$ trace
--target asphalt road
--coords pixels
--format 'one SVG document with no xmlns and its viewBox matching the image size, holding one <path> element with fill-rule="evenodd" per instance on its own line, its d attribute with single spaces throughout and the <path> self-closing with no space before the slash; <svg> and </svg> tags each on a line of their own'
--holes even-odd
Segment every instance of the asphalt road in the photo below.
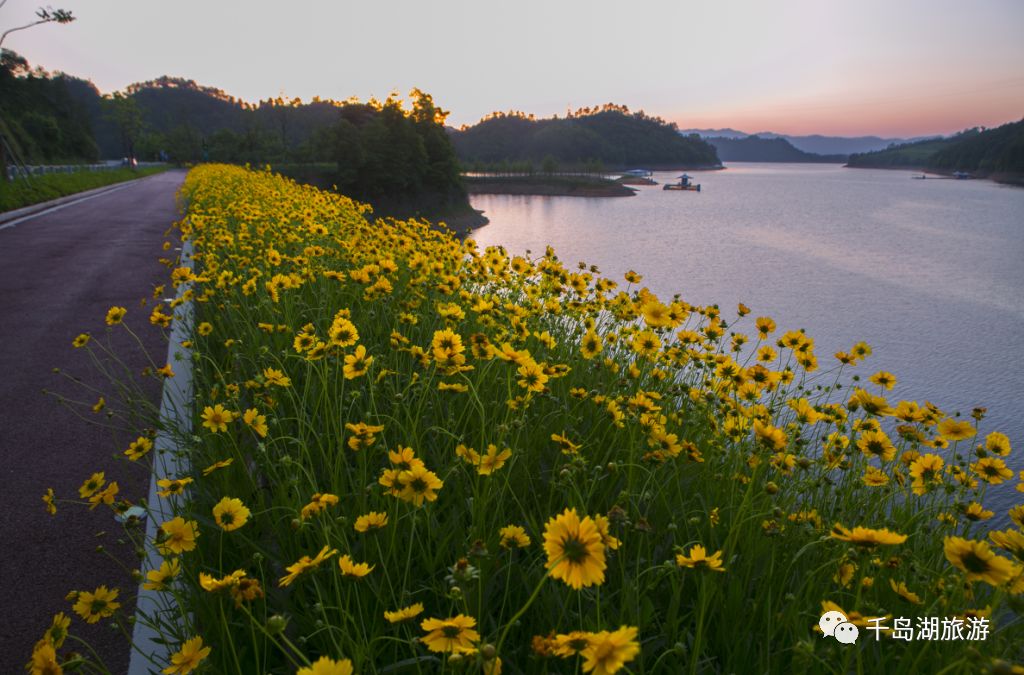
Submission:
<svg viewBox="0 0 1024 675">
<path fill-rule="evenodd" d="M 82 331 L 105 337 L 104 315 L 112 305 L 128 308 L 126 320 L 158 365 L 166 360 L 166 343 L 160 330 L 148 324 L 151 304 L 141 308 L 140 301 L 168 278 L 168 270 L 157 262 L 170 224 L 179 217 L 174 196 L 185 174 L 177 170 L 150 177 L 103 195 L 0 229 L 0 528 L 0 606 L 5 611 L 0 630 L 0 673 L 20 673 L 34 646 L 59 610 L 72 617 L 71 633 L 89 639 L 113 673 L 125 672 L 128 659 L 128 642 L 105 621 L 89 627 L 73 611 L 64 596 L 73 589 L 90 591 L 101 584 L 120 588 L 123 608 L 130 612 L 136 588 L 126 569 L 138 566 L 130 547 L 117 541 L 122 530 L 106 506 L 92 511 L 81 505 L 59 504 L 56 517 L 46 514 L 41 496 L 51 486 L 59 498 L 78 499 L 78 487 L 95 471 L 105 470 L 107 480 L 117 480 L 123 496 L 135 501 L 145 496 L 149 478 L 143 467 L 112 460 L 133 438 L 82 421 L 43 388 L 92 404 L 99 396 L 52 372 L 55 367 L 82 378 L 82 383 L 110 393 L 110 386 L 92 370 L 85 350 L 72 348 L 71 341 Z M 146 357 L 122 326 L 109 337 L 136 376 L 147 364 Z M 145 394 L 156 405 L 161 385 L 151 378 L 143 381 Z M 104 418 L 85 409 L 86 416 L 97 421 Z"/>
</svg>

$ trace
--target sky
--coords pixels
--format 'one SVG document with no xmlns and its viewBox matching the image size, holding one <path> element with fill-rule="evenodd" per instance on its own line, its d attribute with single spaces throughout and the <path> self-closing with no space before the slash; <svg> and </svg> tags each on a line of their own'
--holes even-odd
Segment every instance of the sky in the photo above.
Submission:
<svg viewBox="0 0 1024 675">
<path fill-rule="evenodd" d="M 251 102 L 272 97 L 381 98 L 417 87 L 432 94 L 456 126 L 474 123 L 489 112 L 513 109 L 544 116 L 613 101 L 676 122 L 682 128 L 723 128 L 796 134 L 911 136 L 950 133 L 973 126 L 992 126 L 1024 118 L 1024 2 L 1018 0 L 701 0 L 588 1 L 300 0 L 265 2 L 258 0 L 53 0 L 53 6 L 71 10 L 78 19 L 70 25 L 47 25 L 12 34 L 4 44 L 37 65 L 90 79 L 105 93 L 164 75 L 185 77 Z M 39 0 L 9 0 L 0 11 L 0 30 L 31 20 Z"/>
</svg>

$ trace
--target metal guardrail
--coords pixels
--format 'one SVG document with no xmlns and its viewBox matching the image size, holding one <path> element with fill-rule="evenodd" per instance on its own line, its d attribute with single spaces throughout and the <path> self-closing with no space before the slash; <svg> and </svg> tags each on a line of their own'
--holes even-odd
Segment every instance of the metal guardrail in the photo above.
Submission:
<svg viewBox="0 0 1024 675">
<path fill-rule="evenodd" d="M 11 165 L 7 166 L 7 179 L 12 181 L 16 178 L 37 176 L 60 173 L 73 173 L 83 171 L 93 172 L 119 169 L 130 167 L 127 163 L 119 161 L 111 161 L 102 163 L 70 165 L 31 165 L 22 167 Z M 135 168 L 141 168 L 166 165 L 166 162 L 138 162 Z"/>
</svg>

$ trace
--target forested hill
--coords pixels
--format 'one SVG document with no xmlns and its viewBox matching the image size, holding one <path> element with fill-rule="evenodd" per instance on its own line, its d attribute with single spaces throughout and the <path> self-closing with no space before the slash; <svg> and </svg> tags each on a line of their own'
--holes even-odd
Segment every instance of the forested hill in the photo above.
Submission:
<svg viewBox="0 0 1024 675">
<path fill-rule="evenodd" d="M 879 168 L 909 168 L 944 172 L 963 171 L 982 177 L 1002 178 L 1017 183 L 1024 174 L 1024 119 L 987 130 L 974 128 L 945 139 L 898 145 L 876 152 L 851 155 L 848 165 L 852 167 Z"/>
<path fill-rule="evenodd" d="M 823 155 L 804 152 L 795 147 L 783 137 L 763 138 L 753 135 L 741 138 L 713 137 L 704 139 L 715 147 L 722 161 L 777 162 L 796 162 L 841 163 L 846 162 L 847 155 Z"/>
<path fill-rule="evenodd" d="M 675 125 L 641 112 L 631 112 L 623 106 L 608 104 L 600 107 L 582 109 L 565 117 L 539 119 L 517 112 L 492 114 L 476 125 L 449 131 L 459 159 L 465 166 L 484 165 L 492 166 L 501 163 L 539 165 L 553 162 L 562 167 L 601 165 L 606 168 L 665 167 L 695 168 L 720 166 L 720 160 L 713 146 L 696 136 L 681 136 Z"/>
</svg>

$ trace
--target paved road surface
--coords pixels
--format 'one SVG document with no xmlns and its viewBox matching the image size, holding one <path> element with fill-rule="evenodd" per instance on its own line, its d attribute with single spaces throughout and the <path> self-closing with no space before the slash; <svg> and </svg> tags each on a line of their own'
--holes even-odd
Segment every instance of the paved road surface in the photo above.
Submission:
<svg viewBox="0 0 1024 675">
<path fill-rule="evenodd" d="M 154 176 L 106 194 L 0 230 L 0 534 L 0 607 L 4 608 L 0 638 L 0 673 L 19 673 L 56 611 L 73 614 L 64 597 L 70 589 L 93 590 L 98 584 L 118 585 L 123 595 L 134 596 L 134 583 L 109 556 L 95 551 L 99 544 L 134 566 L 130 548 L 116 543 L 120 530 L 106 507 L 90 512 L 78 505 L 61 506 L 55 518 L 45 513 L 41 496 L 51 486 L 59 497 L 78 498 L 77 488 L 94 471 L 107 470 L 107 480 L 117 480 L 122 494 L 135 501 L 145 495 L 149 477 L 142 468 L 111 460 L 112 453 L 131 439 L 85 423 L 41 391 L 45 388 L 94 403 L 96 397 L 51 372 L 55 366 L 82 376 L 85 382 L 110 390 L 90 369 L 85 350 L 72 349 L 71 342 L 80 331 L 103 336 L 105 312 L 114 304 L 129 308 L 127 320 L 158 364 L 166 358 L 166 341 L 147 321 L 151 306 L 140 307 L 139 300 L 167 278 L 167 269 L 157 263 L 166 230 L 178 216 L 174 196 L 185 175 L 177 171 Z M 90 627 L 74 615 L 71 630 L 96 645 L 113 674 L 124 672 L 128 659 L 127 642 L 104 622 Z M 131 354 L 130 365 L 137 374 L 147 363 L 122 329 L 113 333 L 113 345 Z M 159 384 L 151 380 L 145 390 L 154 402 L 159 399 Z"/>
</svg>

